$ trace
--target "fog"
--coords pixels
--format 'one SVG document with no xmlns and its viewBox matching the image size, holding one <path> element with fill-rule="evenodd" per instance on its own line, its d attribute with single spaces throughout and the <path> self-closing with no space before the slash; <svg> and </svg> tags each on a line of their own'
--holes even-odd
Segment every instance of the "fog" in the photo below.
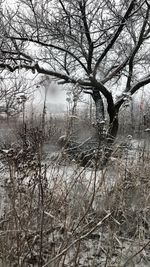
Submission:
<svg viewBox="0 0 150 267">
<path fill-rule="evenodd" d="M 62 87 L 57 85 L 55 82 L 51 82 L 46 88 L 42 87 L 40 87 L 34 92 L 34 96 L 32 100 L 32 103 L 36 109 L 40 110 L 43 106 L 44 100 L 46 100 L 46 103 L 47 111 L 51 113 L 58 113 L 63 112 L 67 110 L 66 93 L 66 92 Z"/>
</svg>

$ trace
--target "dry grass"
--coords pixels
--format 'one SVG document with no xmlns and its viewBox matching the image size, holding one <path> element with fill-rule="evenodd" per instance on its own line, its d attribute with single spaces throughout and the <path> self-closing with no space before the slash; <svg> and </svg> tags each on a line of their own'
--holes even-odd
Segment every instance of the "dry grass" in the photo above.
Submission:
<svg viewBox="0 0 150 267">
<path fill-rule="evenodd" d="M 30 157 L 30 150 L 26 151 L 26 155 L 20 156 L 18 165 L 14 164 L 18 151 L 7 151 L 7 154 L 3 155 L 7 169 L 6 173 L 1 173 L 1 179 L 5 180 L 4 186 L 5 194 L 5 207 L 1 215 L 0 226 L 0 254 L 1 266 L 7 267 L 16 266 L 22 267 L 31 266 L 45 267 L 82 266 L 122 267 L 133 266 L 149 266 L 150 259 L 149 254 L 150 250 L 149 235 L 150 207 L 149 154 L 146 150 L 142 151 L 139 149 L 135 160 L 132 159 L 125 149 L 120 159 L 116 149 L 107 166 L 103 171 L 96 168 L 79 167 L 75 162 L 65 164 L 65 159 L 61 162 L 59 157 L 52 160 L 43 158 L 42 153 L 42 149 L 43 143 L 40 139 L 36 139 L 36 149 L 34 157 Z"/>
</svg>

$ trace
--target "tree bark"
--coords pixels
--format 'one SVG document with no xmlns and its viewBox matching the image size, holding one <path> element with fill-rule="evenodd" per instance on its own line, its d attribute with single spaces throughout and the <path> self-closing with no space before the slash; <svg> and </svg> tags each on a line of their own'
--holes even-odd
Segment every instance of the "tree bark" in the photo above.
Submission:
<svg viewBox="0 0 150 267">
<path fill-rule="evenodd" d="M 105 120 L 104 109 L 104 105 L 103 100 L 99 91 L 94 90 L 91 95 L 92 95 L 93 101 L 94 99 L 95 107 L 96 111 L 95 111 L 96 127 L 97 132 L 99 140 L 100 141 L 104 140 L 103 139 L 104 129 Z"/>
<path fill-rule="evenodd" d="M 113 145 L 118 132 L 118 128 L 119 124 L 118 119 L 118 111 L 111 100 L 111 97 L 107 102 L 108 106 L 107 109 L 109 116 L 109 123 L 107 133 L 104 128 L 106 126 L 105 123 L 104 105 L 103 100 L 99 91 L 94 89 L 91 95 L 94 101 L 96 110 L 95 117 L 96 115 L 96 127 L 99 145 L 99 150 L 101 150 L 103 152 L 99 154 L 100 160 L 100 166 L 101 168 L 105 167 L 110 157 L 113 150 Z"/>
</svg>

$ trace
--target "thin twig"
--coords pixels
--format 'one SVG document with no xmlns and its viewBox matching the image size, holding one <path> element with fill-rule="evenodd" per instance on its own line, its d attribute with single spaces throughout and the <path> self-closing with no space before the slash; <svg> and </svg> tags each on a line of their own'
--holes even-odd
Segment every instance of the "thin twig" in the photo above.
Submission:
<svg viewBox="0 0 150 267">
<path fill-rule="evenodd" d="M 126 267 L 129 261 L 130 261 L 139 254 L 150 244 L 150 239 L 143 247 L 129 258 L 127 260 L 124 264 L 123 267 Z"/>
<path fill-rule="evenodd" d="M 101 226 L 104 221 L 111 216 L 111 213 L 109 213 L 100 221 L 87 233 L 78 238 L 73 242 L 66 248 L 63 250 L 57 255 L 41 267 L 45 267 L 47 266 L 51 263 L 56 260 L 63 255 L 73 246 L 77 243 L 86 238 L 93 232 L 94 232 L 96 228 Z"/>
</svg>

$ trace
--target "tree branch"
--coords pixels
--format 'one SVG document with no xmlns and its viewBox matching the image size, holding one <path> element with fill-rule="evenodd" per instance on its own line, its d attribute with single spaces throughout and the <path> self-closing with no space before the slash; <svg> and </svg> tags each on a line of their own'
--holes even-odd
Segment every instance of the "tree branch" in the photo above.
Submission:
<svg viewBox="0 0 150 267">
<path fill-rule="evenodd" d="M 65 6 L 62 1 L 63 0 L 59 0 L 59 2 L 61 5 L 67 17 L 69 28 L 69 33 L 71 36 L 71 21 L 69 12 L 66 10 Z"/>
<path fill-rule="evenodd" d="M 0 63 L 0 68 L 3 69 L 7 69 L 11 72 L 16 72 L 14 71 L 22 69 L 24 68 L 26 70 L 31 70 L 34 74 L 36 70 L 39 74 L 44 74 L 49 75 L 55 78 L 59 78 L 57 79 L 62 80 L 64 81 L 59 83 L 59 84 L 63 84 L 68 83 L 77 84 L 77 83 L 82 87 L 91 87 L 92 85 L 92 83 L 79 79 L 78 80 L 74 79 L 71 77 L 62 73 L 61 73 L 47 69 L 42 66 L 41 66 L 37 63 L 31 65 L 21 64 L 17 65 L 13 67 L 9 64 L 5 63 Z"/>
<path fill-rule="evenodd" d="M 32 1 L 33 0 L 30 0 L 31 6 L 32 11 L 34 15 L 36 27 L 37 35 L 37 39 L 39 42 L 39 27 L 38 23 L 37 14 L 36 14 L 34 5 Z"/>
<path fill-rule="evenodd" d="M 26 60 L 27 60 L 31 63 L 33 60 L 30 56 L 22 52 L 18 51 L 17 52 L 13 51 L 1 50 L 1 53 L 4 54 L 8 54 L 12 55 L 23 56 L 25 61 Z M 16 61 L 16 58 L 15 59 Z M 19 58 L 18 59 L 19 61 Z"/>
<path fill-rule="evenodd" d="M 107 100 L 112 102 L 113 103 L 112 95 L 109 91 L 103 84 L 92 77 L 90 77 L 91 83 L 94 88 L 95 86 L 95 89 L 101 92 Z"/>
<path fill-rule="evenodd" d="M 126 22 L 126 21 L 128 18 L 130 14 L 134 7 L 136 0 L 132 0 L 128 8 L 128 9 L 125 14 L 123 18 L 122 19 L 121 23 L 112 39 L 103 52 L 97 61 L 95 65 L 95 67 L 93 73 L 94 77 L 96 75 L 98 67 L 99 67 L 99 65 L 108 52 L 112 47 L 117 39 L 121 33 Z"/>
<path fill-rule="evenodd" d="M 132 95 L 136 92 L 142 87 L 150 83 L 150 75 L 149 75 L 145 77 L 144 77 L 138 82 L 134 85 L 132 87 L 128 92 L 132 94 L 130 95 Z M 124 101 L 124 96 L 121 96 L 119 100 L 115 103 L 115 107 L 118 111 L 119 109 L 124 102 L 125 100 Z"/>
<path fill-rule="evenodd" d="M 131 86 L 132 77 L 133 73 L 134 61 L 135 56 L 140 48 L 143 42 L 143 39 L 144 35 L 148 20 L 149 16 L 149 6 L 147 9 L 146 16 L 144 20 L 143 25 L 142 25 L 140 33 L 137 44 L 134 49 L 131 55 L 129 62 L 129 75 L 127 81 L 126 88 L 125 92 L 128 92 L 130 90 Z"/>
<path fill-rule="evenodd" d="M 37 63 L 34 65 L 29 65 L 23 64 L 17 65 L 13 67 L 8 64 L 2 63 L 0 63 L 0 68 L 5 69 L 7 69 L 11 72 L 15 72 L 16 70 L 23 69 L 23 68 L 27 70 L 31 70 L 34 73 L 36 71 L 39 73 L 47 74 L 48 75 L 61 79 L 65 80 L 66 82 L 77 83 L 77 81 L 73 79 L 72 80 L 69 76 L 56 72 L 43 68 L 45 67 L 40 67 L 38 63 Z"/>
<path fill-rule="evenodd" d="M 120 65 L 116 67 L 114 71 L 109 74 L 110 75 L 105 77 L 107 78 L 105 78 L 100 82 L 104 84 L 106 83 L 106 82 L 110 80 L 114 77 L 120 72 L 121 72 L 126 65 L 127 65 L 129 58 L 128 56 L 124 61 L 124 62 L 120 64 Z"/>
<path fill-rule="evenodd" d="M 16 40 L 19 40 L 24 42 L 28 42 L 35 43 L 44 47 L 51 48 L 53 48 L 59 51 L 61 51 L 67 53 L 73 58 L 77 61 L 84 70 L 87 74 L 88 73 L 87 68 L 85 66 L 75 54 L 66 49 L 62 47 L 60 47 L 56 45 L 51 44 L 47 44 L 43 42 L 37 40 L 31 39 L 33 38 L 20 37 L 16 37 L 10 36 L 12 37 L 8 37 L 8 38 Z"/>
<path fill-rule="evenodd" d="M 92 62 L 93 48 L 94 50 L 93 44 L 90 33 L 89 27 L 87 22 L 85 8 L 86 10 L 86 3 L 84 2 L 83 6 L 81 1 L 79 2 L 80 10 L 82 15 L 81 19 L 82 18 L 83 23 L 85 31 L 85 33 L 88 43 L 89 47 L 88 56 L 87 65 L 88 63 L 87 69 L 88 67 L 88 72 L 89 74 L 92 73 L 92 69 L 91 64 L 92 66 Z"/>
</svg>

